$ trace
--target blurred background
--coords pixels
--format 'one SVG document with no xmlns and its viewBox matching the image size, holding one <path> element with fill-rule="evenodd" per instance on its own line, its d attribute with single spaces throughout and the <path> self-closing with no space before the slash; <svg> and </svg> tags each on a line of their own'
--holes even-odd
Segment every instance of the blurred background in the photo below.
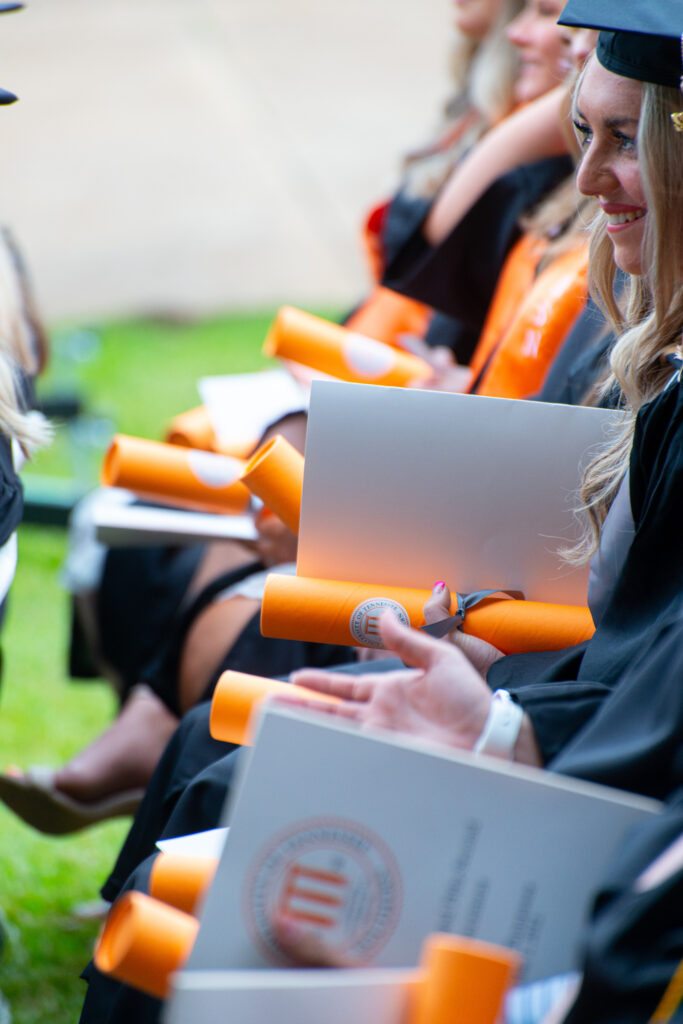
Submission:
<svg viewBox="0 0 683 1024">
<path fill-rule="evenodd" d="M 429 136 L 448 91 L 447 58 L 452 18 L 447 0 L 90 0 L 29 0 L 26 10 L 3 17 L 0 26 L 0 84 L 20 95 L 20 103 L 2 112 L 2 218 L 14 228 L 31 268 L 41 308 L 48 320 L 140 313 L 198 314 L 281 302 L 342 305 L 356 301 L 366 281 L 357 236 L 362 212 L 396 182 L 400 154 Z"/>
</svg>

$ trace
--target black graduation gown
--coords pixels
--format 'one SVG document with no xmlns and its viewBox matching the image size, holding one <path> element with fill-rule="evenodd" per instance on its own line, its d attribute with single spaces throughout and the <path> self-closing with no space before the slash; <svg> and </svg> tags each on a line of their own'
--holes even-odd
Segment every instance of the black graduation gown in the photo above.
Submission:
<svg viewBox="0 0 683 1024">
<path fill-rule="evenodd" d="M 593 1024 L 597 1019 L 603 1024 L 640 1024 L 651 1019 L 683 959 L 683 867 L 679 864 L 646 889 L 633 883 L 683 832 L 683 789 L 679 789 L 670 800 L 662 814 L 636 829 L 620 850 L 597 896 L 585 935 L 583 977 L 577 997 L 564 1024 Z M 678 996 L 671 1001 L 672 1020 L 683 1020 L 683 1006 L 677 1001 L 682 994 L 679 987 Z"/>
<path fill-rule="evenodd" d="M 21 522 L 23 511 L 23 490 L 21 482 L 14 469 L 11 445 L 10 440 L 4 435 L 0 435 L 0 547 L 3 546 Z"/>
<path fill-rule="evenodd" d="M 580 404 L 586 401 L 586 397 L 607 371 L 609 353 L 616 339 L 613 332 L 609 328 L 602 312 L 589 295 L 585 308 L 552 363 L 542 388 L 536 398 L 542 401 L 570 404 Z M 622 399 L 618 388 L 611 393 L 603 397 L 598 404 L 603 407 L 616 408 Z M 616 293 L 622 293 L 627 285 L 627 275 L 618 270 L 614 288 Z"/>
<path fill-rule="evenodd" d="M 385 230 L 386 261 L 383 284 L 396 291 L 423 302 L 451 318 L 454 326 L 449 332 L 451 346 L 460 362 L 467 363 L 479 337 L 505 257 L 521 234 L 518 220 L 574 171 L 569 157 L 553 157 L 520 167 L 497 179 L 471 208 L 441 244 L 431 247 L 422 236 L 422 225 L 430 204 L 424 204 L 419 218 L 411 208 L 408 225 L 400 218 L 400 207 L 392 208 Z"/>
<path fill-rule="evenodd" d="M 11 443 L 7 436 L 0 434 L 0 547 L 4 545 L 20 524 L 23 513 L 23 490 L 21 482 L 14 469 Z M 6 606 L 6 596 L 0 595 L 0 624 L 2 623 Z"/>
<path fill-rule="evenodd" d="M 663 766 L 665 749 L 653 754 L 665 741 L 667 730 L 678 728 L 673 719 L 667 727 L 668 710 L 658 708 L 659 682 L 653 666 L 661 660 L 683 615 L 683 545 L 678 540 L 683 514 L 683 384 L 678 380 L 639 412 L 630 463 L 630 495 L 635 534 L 608 605 L 593 638 L 581 647 L 553 656 L 517 655 L 494 663 L 487 678 L 491 686 L 509 688 L 530 715 L 545 762 L 552 768 L 640 792 L 664 797 L 672 788 Z M 675 709 L 677 694 L 661 696 Z M 643 706 L 633 702 L 632 693 L 638 693 Z"/>
<path fill-rule="evenodd" d="M 197 546 L 188 549 L 164 547 L 113 549 L 109 552 L 98 597 L 98 620 L 101 626 L 101 641 L 103 653 L 122 675 L 124 694 L 135 683 L 144 681 L 177 718 L 181 716 L 178 694 L 178 674 L 181 655 L 188 632 L 198 617 L 222 591 L 264 568 L 256 561 L 225 572 L 208 583 L 200 591 L 189 597 L 190 584 L 206 546 Z M 286 674 L 304 665 L 326 667 L 353 656 L 347 647 L 262 637 L 258 611 L 245 626 L 208 681 L 201 699 L 209 701 L 220 674 L 227 669 L 268 676 Z M 140 631 L 139 622 L 145 622 L 145 629 Z"/>
<path fill-rule="evenodd" d="M 582 404 L 591 390 L 602 377 L 607 369 L 609 352 L 615 340 L 614 334 L 608 330 L 603 315 L 590 297 L 585 307 L 552 363 L 542 387 L 535 400 L 573 405 Z M 600 401 L 601 406 L 614 407 L 618 403 L 612 395 L 606 400 Z"/>
<path fill-rule="evenodd" d="M 683 783 L 683 558 L 683 544 L 677 543 L 683 508 L 683 385 L 678 381 L 641 410 L 637 421 L 630 464 L 630 494 L 635 533 L 615 590 L 594 637 L 583 645 L 560 652 L 512 656 L 495 663 L 489 673 L 489 685 L 509 688 L 530 716 L 545 760 L 550 769 L 663 798 Z M 90 966 L 85 973 L 92 984 L 81 1022 L 96 1020 L 104 989 L 111 999 L 109 1021 L 124 1020 L 114 1008 L 120 998 L 123 1007 L 135 995 L 100 978 Z"/>
</svg>

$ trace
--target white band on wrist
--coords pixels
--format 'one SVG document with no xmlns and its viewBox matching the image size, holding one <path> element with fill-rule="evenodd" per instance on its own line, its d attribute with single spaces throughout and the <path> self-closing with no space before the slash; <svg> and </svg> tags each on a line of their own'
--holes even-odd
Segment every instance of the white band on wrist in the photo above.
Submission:
<svg viewBox="0 0 683 1024">
<path fill-rule="evenodd" d="M 512 760 L 514 755 L 514 750 L 521 726 L 524 712 L 520 705 L 514 702 L 508 691 L 500 689 L 494 692 L 489 712 L 482 731 L 473 748 L 474 752 Z"/>
</svg>

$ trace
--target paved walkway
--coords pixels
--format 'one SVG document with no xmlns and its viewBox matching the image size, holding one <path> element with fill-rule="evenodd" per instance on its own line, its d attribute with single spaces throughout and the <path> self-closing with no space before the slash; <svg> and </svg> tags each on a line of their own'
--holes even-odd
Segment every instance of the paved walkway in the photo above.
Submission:
<svg viewBox="0 0 683 1024">
<path fill-rule="evenodd" d="M 14 228 L 27 255 L 43 309 L 49 319 L 141 312 L 191 313 L 285 301 L 304 304 L 352 302 L 363 287 L 364 273 L 356 236 L 362 210 L 394 182 L 400 152 L 428 135 L 446 91 L 450 13 L 445 0 L 29 0 L 27 8 L 0 21 L 0 84 L 19 93 L 21 102 L 0 112 L 3 158 L 0 167 L 4 219 Z"/>
</svg>

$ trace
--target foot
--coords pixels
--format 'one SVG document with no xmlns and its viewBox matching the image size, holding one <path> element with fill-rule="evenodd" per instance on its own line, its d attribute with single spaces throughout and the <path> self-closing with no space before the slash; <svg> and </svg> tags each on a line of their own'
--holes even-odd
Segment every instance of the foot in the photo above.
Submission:
<svg viewBox="0 0 683 1024">
<path fill-rule="evenodd" d="M 63 767 L 54 773 L 54 786 L 61 793 L 78 801 L 92 803 L 123 792 L 146 786 L 179 721 L 148 687 L 140 685 L 135 687 L 112 725 Z"/>
</svg>

